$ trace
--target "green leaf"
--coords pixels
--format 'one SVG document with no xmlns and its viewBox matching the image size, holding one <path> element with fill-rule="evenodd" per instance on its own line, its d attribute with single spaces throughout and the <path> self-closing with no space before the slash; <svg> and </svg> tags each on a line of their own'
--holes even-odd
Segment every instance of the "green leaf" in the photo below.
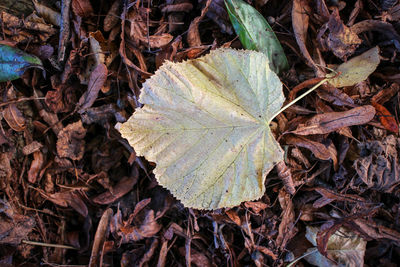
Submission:
<svg viewBox="0 0 400 267">
<path fill-rule="evenodd" d="M 179 63 L 166 62 L 143 86 L 139 101 L 145 105 L 141 108 L 137 109 L 127 122 L 118 127 L 123 137 L 127 139 L 138 155 L 145 156 L 147 160 L 158 164 L 153 172 L 159 183 L 166 188 L 187 207 L 202 209 L 214 209 L 239 205 L 242 201 L 249 201 L 262 197 L 265 191 L 264 183 L 266 176 L 276 163 L 283 160 L 283 152 L 271 132 L 268 122 L 273 114 L 279 110 L 284 101 L 281 82 L 275 73 L 270 70 L 267 57 L 262 53 L 248 50 L 218 49 L 203 57 Z"/>
<path fill-rule="evenodd" d="M 333 79 L 328 80 L 329 83 L 338 88 L 348 86 L 352 86 L 367 79 L 369 75 L 373 73 L 376 69 L 380 62 L 379 49 L 378 47 L 374 47 L 360 55 L 353 58 L 342 64 L 337 68 L 335 73 L 330 74 L 326 77 L 335 76 L 337 72 L 341 74 Z"/>
<path fill-rule="evenodd" d="M 341 228 L 329 237 L 327 248 L 327 252 L 330 258 L 336 261 L 336 264 L 321 254 L 316 247 L 317 245 L 316 237 L 319 230 L 317 227 L 312 227 L 306 226 L 306 237 L 315 247 L 307 250 L 306 254 L 308 254 L 305 258 L 308 262 L 314 265 L 323 267 L 340 266 L 354 267 L 363 266 L 365 250 L 367 241 L 351 232 L 346 231 L 344 228 Z"/>
<path fill-rule="evenodd" d="M 15 48 L 5 45 L 0 44 L 0 82 L 8 81 L 18 79 L 28 68 L 37 67 L 41 67 L 42 65 L 41 61 L 37 57 L 28 54 L 19 49 Z"/>
<path fill-rule="evenodd" d="M 261 52 L 267 55 L 272 70 L 277 73 L 288 69 L 288 62 L 283 49 L 271 27 L 262 15 L 253 7 L 242 0 L 225 0 L 225 4 L 232 24 L 244 48 Z"/>
</svg>

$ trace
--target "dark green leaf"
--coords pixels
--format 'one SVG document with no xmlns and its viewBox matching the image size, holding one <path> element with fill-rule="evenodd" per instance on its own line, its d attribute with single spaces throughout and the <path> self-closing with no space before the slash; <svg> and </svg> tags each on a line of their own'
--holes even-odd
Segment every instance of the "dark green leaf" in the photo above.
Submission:
<svg viewBox="0 0 400 267">
<path fill-rule="evenodd" d="M 282 47 L 272 29 L 263 16 L 254 8 L 242 0 L 225 0 L 225 4 L 232 24 L 243 46 L 247 49 L 259 51 L 267 55 L 270 62 L 270 66 L 272 70 L 278 73 L 288 68 L 288 63 Z"/>
<path fill-rule="evenodd" d="M 0 45 L 0 82 L 8 81 L 18 79 L 28 68 L 37 67 L 41 67 L 42 65 L 41 61 L 36 57 L 28 54 L 16 48 L 11 47 L 6 45 Z"/>
</svg>

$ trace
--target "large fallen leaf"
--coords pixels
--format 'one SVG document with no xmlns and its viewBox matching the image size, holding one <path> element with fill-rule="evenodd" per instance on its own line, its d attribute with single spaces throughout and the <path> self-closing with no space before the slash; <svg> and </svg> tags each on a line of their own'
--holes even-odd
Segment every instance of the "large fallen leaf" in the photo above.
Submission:
<svg viewBox="0 0 400 267">
<path fill-rule="evenodd" d="M 314 265 L 322 267 L 339 266 L 346 266 L 350 267 L 363 266 L 365 250 L 366 248 L 366 241 L 353 233 L 347 231 L 343 228 L 341 228 L 330 236 L 327 242 L 327 255 L 330 259 L 327 258 L 318 251 L 316 247 L 310 249 L 305 253 L 311 253 L 304 258 L 309 262 Z M 311 227 L 307 226 L 306 238 L 315 246 L 317 246 L 317 234 L 319 229 L 315 227 Z M 329 259 L 335 260 L 335 262 Z"/>
<path fill-rule="evenodd" d="M 358 56 L 353 58 L 346 62 L 340 65 L 336 70 L 336 72 L 341 74 L 336 77 L 327 81 L 335 87 L 340 87 L 351 86 L 363 81 L 367 79 L 369 75 L 375 71 L 380 62 L 379 50 L 378 46 L 371 49 Z"/>
<path fill-rule="evenodd" d="M 269 59 L 271 68 L 274 72 L 279 73 L 284 70 L 288 69 L 288 62 L 283 49 L 271 27 L 262 15 L 253 7 L 242 0 L 225 0 L 225 4 L 232 24 L 244 48 L 259 51 L 265 53 Z"/>
<path fill-rule="evenodd" d="M 281 83 L 275 73 L 270 70 L 267 57 L 262 53 L 251 51 L 241 51 L 230 49 L 218 49 L 203 57 L 176 64 L 167 61 L 143 86 L 139 101 L 145 106 L 136 110 L 128 121 L 120 126 L 121 135 L 128 140 L 138 154 L 158 164 L 153 172 L 160 184 L 170 190 L 185 206 L 200 209 L 214 209 L 238 205 L 242 202 L 260 198 L 265 192 L 264 182 L 266 175 L 276 163 L 282 160 L 283 156 L 282 150 L 270 131 L 269 124 L 272 115 L 278 112 L 284 100 Z"/>
<path fill-rule="evenodd" d="M 28 54 L 16 48 L 5 45 L 0 44 L 0 82 L 8 81 L 17 79 L 29 68 L 42 66 L 41 60 L 34 56 Z"/>
</svg>

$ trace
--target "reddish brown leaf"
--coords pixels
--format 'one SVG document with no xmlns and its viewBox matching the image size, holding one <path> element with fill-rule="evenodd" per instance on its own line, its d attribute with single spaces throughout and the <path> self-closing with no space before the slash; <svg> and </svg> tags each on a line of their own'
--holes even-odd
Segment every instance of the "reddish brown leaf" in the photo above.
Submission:
<svg viewBox="0 0 400 267">
<path fill-rule="evenodd" d="M 34 218 L 20 214 L 15 210 L 14 211 L 8 203 L 0 198 L 0 214 L 1 218 L 0 223 L 0 245 L 13 245 L 15 246 L 20 245 L 21 241 L 32 231 L 36 224 Z"/>
<path fill-rule="evenodd" d="M 3 112 L 3 116 L 10 128 L 17 132 L 22 131 L 24 130 L 26 126 L 25 123 L 25 119 L 23 115 L 19 109 L 17 108 L 16 104 L 9 104 L 4 108 Z"/>
<path fill-rule="evenodd" d="M 98 203 L 96 204 L 106 205 L 110 204 L 114 202 L 126 194 L 131 191 L 132 187 L 136 184 L 137 180 L 137 176 L 136 179 L 133 177 L 124 177 L 109 191 L 107 191 L 99 195 L 93 199 L 93 202 Z"/>
<path fill-rule="evenodd" d="M 113 214 L 113 212 L 111 208 L 110 208 L 105 211 L 104 212 L 99 222 L 94 239 L 90 260 L 88 266 L 92 267 L 99 266 L 99 260 L 101 255 L 103 245 L 107 237 L 108 233 L 109 224 Z"/>
<path fill-rule="evenodd" d="M 249 201 L 244 203 L 245 207 L 253 210 L 254 213 L 258 214 L 262 211 L 269 207 L 269 205 L 265 203 L 258 201 Z"/>
<path fill-rule="evenodd" d="M 191 22 L 187 35 L 187 41 L 190 47 L 201 46 L 202 44 L 199 31 L 198 28 L 201 21 L 204 17 L 207 12 L 210 5 L 212 1 L 211 0 L 207 0 L 205 7 L 202 10 L 201 15 L 197 17 Z"/>
<path fill-rule="evenodd" d="M 298 125 L 297 129 L 291 132 L 292 133 L 300 135 L 323 134 L 329 133 L 343 127 L 355 125 L 361 125 L 366 123 L 373 119 L 375 115 L 375 109 L 369 105 L 360 107 L 354 108 L 350 110 L 342 112 L 332 112 L 321 114 L 316 115 L 310 119 L 306 123 Z"/>
<path fill-rule="evenodd" d="M 349 194 L 344 194 L 338 193 L 328 189 L 320 187 L 316 188 L 313 189 L 322 195 L 322 197 L 314 202 L 313 207 L 316 208 L 320 208 L 334 201 L 358 202 L 365 202 L 365 199 L 357 195 Z"/>
<path fill-rule="evenodd" d="M 312 12 L 308 0 L 294 0 L 293 3 L 292 12 L 291 17 L 292 15 L 292 24 L 295 37 L 298 45 L 302 54 L 306 60 L 307 65 L 311 67 L 316 71 L 319 70 L 315 63 L 310 54 L 306 46 L 307 40 L 307 33 L 309 25 L 309 16 Z M 292 100 L 293 94 L 295 95 L 295 92 L 291 93 L 291 97 L 289 97 L 289 100 Z"/>
<path fill-rule="evenodd" d="M 324 145 L 318 142 L 316 142 L 301 136 L 289 136 L 285 138 L 287 144 L 289 144 L 305 148 L 311 151 L 314 155 L 316 157 L 322 160 L 327 160 L 331 159 L 331 155 L 328 148 Z"/>
<path fill-rule="evenodd" d="M 374 102 L 375 102 L 382 105 L 391 99 L 392 97 L 398 93 L 400 89 L 400 85 L 397 83 L 393 83 L 387 88 L 381 90 L 375 95 L 371 98 L 371 103 Z"/>
<path fill-rule="evenodd" d="M 161 225 L 157 223 L 157 222 L 154 216 L 154 211 L 152 210 L 147 211 L 144 219 L 138 226 L 133 226 L 122 221 L 122 213 L 118 210 L 117 214 L 115 214 L 111 222 L 111 231 L 117 235 L 121 238 L 121 242 L 122 244 L 141 240 L 145 238 L 151 237 L 158 233 L 161 229 Z"/>
<path fill-rule="evenodd" d="M 284 185 L 286 192 L 293 195 L 296 191 L 293 182 L 292 175 L 290 170 L 283 160 L 276 165 L 276 169 L 278 173 L 279 178 L 281 179 Z"/>
<path fill-rule="evenodd" d="M 279 248 L 284 248 L 289 240 L 296 235 L 297 229 L 294 224 L 295 222 L 295 216 L 293 203 L 290 194 L 286 193 L 284 190 L 280 190 L 278 198 L 281 206 L 282 210 L 281 216 L 282 220 L 279 226 L 279 230 L 278 235 L 276 239 L 276 243 Z"/>
<path fill-rule="evenodd" d="M 242 225 L 241 220 L 240 218 L 234 210 L 228 210 L 224 212 L 226 213 L 226 214 L 236 225 L 240 226 Z"/>
<path fill-rule="evenodd" d="M 115 0 L 108 12 L 104 20 L 104 29 L 107 33 L 109 31 L 116 26 L 118 22 L 120 19 L 119 17 L 120 13 L 121 1 L 117 0 Z"/>
<path fill-rule="evenodd" d="M 395 133 L 398 133 L 399 127 L 398 129 L 398 124 L 394 116 L 383 106 L 375 102 L 371 102 L 371 103 L 376 110 L 376 114 L 383 126 L 388 130 Z"/>
<path fill-rule="evenodd" d="M 58 136 L 57 145 L 57 153 L 61 158 L 65 157 L 74 160 L 81 160 L 85 151 L 85 143 L 84 138 L 86 134 L 86 130 L 83 126 L 81 121 L 77 121 L 79 122 L 72 123 L 68 125 L 63 129 L 59 132 Z"/>
<path fill-rule="evenodd" d="M 31 164 L 30 168 L 28 172 L 28 181 L 31 183 L 35 183 L 37 179 L 39 173 L 44 163 L 44 157 L 42 152 L 38 151 L 37 151 L 33 153 L 33 156 L 34 158 Z"/>
<path fill-rule="evenodd" d="M 325 28 L 323 28 L 318 35 L 318 38 L 323 47 L 331 51 L 338 57 L 343 60 L 346 60 L 348 56 L 351 56 L 359 45 L 363 42 L 358 36 L 356 32 L 344 25 L 340 17 L 338 8 L 334 8 L 330 16 L 327 26 L 329 30 L 329 34 L 326 38 L 322 38 L 323 33 L 324 35 Z"/>
<path fill-rule="evenodd" d="M 72 9 L 75 14 L 81 17 L 88 17 L 93 14 L 93 9 L 89 0 L 72 0 Z"/>
<path fill-rule="evenodd" d="M 89 80 L 88 87 L 87 91 L 83 94 L 79 100 L 78 105 L 77 103 L 78 112 L 82 113 L 83 112 L 88 108 L 92 106 L 96 99 L 100 90 L 104 84 L 107 78 L 108 71 L 106 66 L 103 64 L 99 64 L 92 72 Z"/>
<path fill-rule="evenodd" d="M 33 141 L 33 142 L 27 145 L 23 148 L 23 153 L 24 155 L 28 155 L 40 150 L 43 146 L 42 144 L 36 141 Z"/>
</svg>

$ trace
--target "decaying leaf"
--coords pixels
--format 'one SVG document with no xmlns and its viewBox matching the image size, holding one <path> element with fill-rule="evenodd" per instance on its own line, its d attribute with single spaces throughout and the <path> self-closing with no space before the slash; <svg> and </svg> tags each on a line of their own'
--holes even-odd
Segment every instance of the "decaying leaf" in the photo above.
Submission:
<svg viewBox="0 0 400 267">
<path fill-rule="evenodd" d="M 377 115 L 383 126 L 388 130 L 395 133 L 398 133 L 399 127 L 398 129 L 398 124 L 394 116 L 383 106 L 375 102 L 371 102 L 371 103 L 374 107 L 376 110 Z"/>
<path fill-rule="evenodd" d="M 28 68 L 37 67 L 41 67 L 42 65 L 41 61 L 37 57 L 28 54 L 16 48 L 11 47 L 7 45 L 0 44 L 0 82 L 8 81 L 18 79 Z"/>
<path fill-rule="evenodd" d="M 271 69 L 275 72 L 278 73 L 287 69 L 288 67 L 288 62 L 282 47 L 277 38 L 272 28 L 261 14 L 253 7 L 242 0 L 225 0 L 225 4 L 232 24 L 244 48 L 259 51 L 265 53 L 269 60 Z"/>
<path fill-rule="evenodd" d="M 61 157 L 65 157 L 69 158 L 73 160 L 78 160 L 82 159 L 85 149 L 85 143 L 84 138 L 86 134 L 86 130 L 83 126 L 81 121 L 77 121 L 79 122 L 72 123 L 68 125 L 58 133 L 57 148 L 57 154 Z"/>
<path fill-rule="evenodd" d="M 26 128 L 25 119 L 22 113 L 14 103 L 11 103 L 4 108 L 3 113 L 3 117 L 11 128 L 15 131 L 20 132 L 18 131 L 22 131 Z"/>
<path fill-rule="evenodd" d="M 1 218 L 0 223 L 0 245 L 6 245 L 4 244 L 13 245 L 19 245 L 24 238 L 32 231 L 36 224 L 34 218 L 17 213 L 10 205 L 7 201 L 5 201 L 0 198 L 0 214 Z"/>
<path fill-rule="evenodd" d="M 242 202 L 260 198 L 265 192 L 264 182 L 267 174 L 277 162 L 281 161 L 283 156 L 282 150 L 272 135 L 268 123 L 272 115 L 279 110 L 284 100 L 279 78 L 269 68 L 268 59 L 263 53 L 230 49 L 218 49 L 203 57 L 176 64 L 167 61 L 143 86 L 139 101 L 145 106 L 136 110 L 128 121 L 120 126 L 120 132 L 134 148 L 137 154 L 144 156 L 150 161 L 157 163 L 157 167 L 153 171 L 159 183 L 171 191 L 185 206 L 201 209 L 212 209 L 236 206 Z"/>
<path fill-rule="evenodd" d="M 399 139 L 392 135 L 389 135 L 381 141 L 370 141 L 359 144 L 360 152 L 360 157 L 355 160 L 353 165 L 360 179 L 366 184 L 368 188 L 388 193 L 392 192 L 395 187 L 400 184 L 400 166 L 398 157 L 399 153 L 399 147 L 400 143 Z"/>
<path fill-rule="evenodd" d="M 307 226 L 306 238 L 316 247 L 308 249 L 307 253 L 315 251 L 304 258 L 310 263 L 314 265 L 323 267 L 342 266 L 352 267 L 363 266 L 365 250 L 367 241 L 353 233 L 347 231 L 343 228 L 341 228 L 333 234 L 330 237 L 327 244 L 327 255 L 330 259 L 327 258 L 320 253 L 317 249 L 317 234 L 319 230 L 317 227 L 311 227 Z"/>
<path fill-rule="evenodd" d="M 379 50 L 378 46 L 371 49 L 356 57 L 354 57 L 348 61 L 340 65 L 336 70 L 337 73 L 341 73 L 336 78 L 329 79 L 329 83 L 334 86 L 337 87 L 351 86 L 363 81 L 367 79 L 369 75 L 375 71 L 380 62 Z"/>
</svg>

